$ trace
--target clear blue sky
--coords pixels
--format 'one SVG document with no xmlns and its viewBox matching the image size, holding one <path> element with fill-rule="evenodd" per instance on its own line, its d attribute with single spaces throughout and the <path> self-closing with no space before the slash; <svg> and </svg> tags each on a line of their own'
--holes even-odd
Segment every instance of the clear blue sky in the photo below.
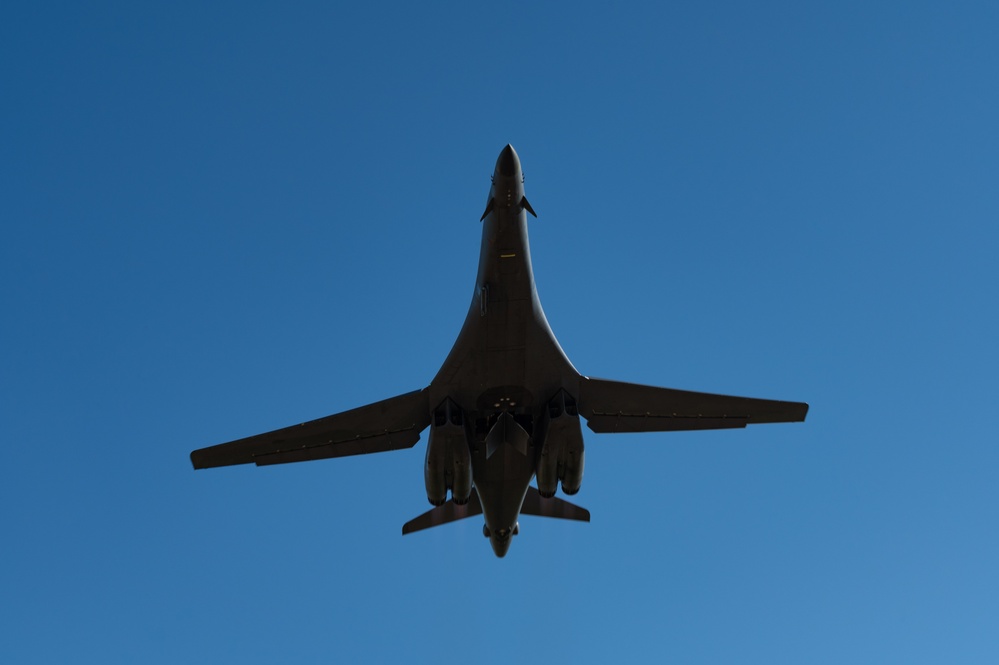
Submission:
<svg viewBox="0 0 999 665">
<path fill-rule="evenodd" d="M 999 8 L 984 2 L 381 3 L 341 9 L 334 3 L 7 3 L 0 17 L 0 658 L 5 663 L 539 662 L 816 663 L 999 663 L 999 439 L 996 435 L 999 303 Z M 589 375 L 672 387 L 810 402 L 808 422 L 719 432 L 587 437 L 586 477 L 576 501 L 593 511 L 589 526 L 527 517 L 507 559 L 495 559 L 475 520 L 401 538 L 401 524 L 427 508 L 422 477 L 424 441 L 409 451 L 280 467 L 191 470 L 189 450 L 332 413 L 427 385 L 451 346 L 472 295 L 482 212 L 496 155 L 508 141 L 521 155 L 536 219 L 529 227 L 539 291 L 554 331 L 578 370 Z"/>
</svg>

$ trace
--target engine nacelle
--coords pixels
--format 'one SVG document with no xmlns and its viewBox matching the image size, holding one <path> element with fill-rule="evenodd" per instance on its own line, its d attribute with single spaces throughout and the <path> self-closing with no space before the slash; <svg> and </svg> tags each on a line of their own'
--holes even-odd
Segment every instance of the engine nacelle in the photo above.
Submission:
<svg viewBox="0 0 999 665">
<path fill-rule="evenodd" d="M 570 495 L 577 493 L 581 486 L 584 467 L 584 445 L 578 411 L 575 399 L 563 390 L 558 393 L 549 403 L 541 425 L 543 444 L 538 460 L 536 473 L 539 493 L 544 497 L 553 497 L 560 481 L 564 493 Z"/>
<path fill-rule="evenodd" d="M 435 409 L 432 420 L 425 462 L 425 482 L 428 500 L 432 505 L 439 506 L 446 502 L 449 489 L 455 504 L 463 505 L 469 500 L 472 484 L 470 453 L 463 412 L 455 402 L 448 398 Z"/>
</svg>

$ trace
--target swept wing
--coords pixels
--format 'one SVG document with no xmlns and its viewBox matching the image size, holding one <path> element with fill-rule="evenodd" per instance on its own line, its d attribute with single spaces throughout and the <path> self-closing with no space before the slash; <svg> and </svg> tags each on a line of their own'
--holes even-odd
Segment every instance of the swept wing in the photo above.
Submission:
<svg viewBox="0 0 999 665">
<path fill-rule="evenodd" d="M 195 469 L 250 463 L 266 465 L 331 458 L 409 448 L 418 443 L 420 432 L 430 424 L 427 388 L 315 420 L 265 433 L 193 451 L 190 459 Z"/>
<path fill-rule="evenodd" d="M 749 424 L 804 421 L 809 406 L 803 403 L 739 397 L 679 390 L 585 377 L 580 377 L 579 410 L 591 430 L 598 433 L 621 432 L 644 432 L 742 428 Z"/>
</svg>

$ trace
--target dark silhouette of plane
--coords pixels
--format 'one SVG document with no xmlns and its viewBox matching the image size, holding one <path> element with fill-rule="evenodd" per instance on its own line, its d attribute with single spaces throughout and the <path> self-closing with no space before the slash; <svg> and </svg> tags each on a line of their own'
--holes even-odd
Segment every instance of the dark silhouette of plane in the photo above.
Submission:
<svg viewBox="0 0 999 665">
<path fill-rule="evenodd" d="M 699 393 L 592 378 L 579 374 L 560 347 L 546 319 L 536 290 L 529 251 L 526 213 L 536 216 L 525 195 L 521 163 L 513 147 L 507 144 L 497 159 L 485 211 L 479 265 L 471 305 L 453 348 L 429 387 L 320 419 L 191 452 L 195 469 L 249 463 L 264 465 L 315 460 L 414 447 L 424 429 L 430 428 L 424 471 L 427 496 L 434 508 L 403 525 L 403 535 L 481 513 L 485 532 L 497 557 L 505 556 L 522 514 L 589 521 L 589 511 L 554 496 L 559 485 L 567 496 L 579 491 L 585 467 L 581 417 L 593 432 L 651 432 L 745 427 L 749 424 L 804 421 L 808 404 Z"/>
</svg>

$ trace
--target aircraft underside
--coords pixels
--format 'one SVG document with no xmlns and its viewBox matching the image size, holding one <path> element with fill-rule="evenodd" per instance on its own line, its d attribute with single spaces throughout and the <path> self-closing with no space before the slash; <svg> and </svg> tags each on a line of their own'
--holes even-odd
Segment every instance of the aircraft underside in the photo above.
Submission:
<svg viewBox="0 0 999 665">
<path fill-rule="evenodd" d="M 190 453 L 195 469 L 246 463 L 266 465 L 346 456 L 413 447 L 424 429 L 430 428 L 424 470 L 427 498 L 434 508 L 403 525 L 404 534 L 482 514 L 484 530 L 497 556 L 504 556 L 519 528 L 518 517 L 525 514 L 589 522 L 589 511 L 554 496 L 559 489 L 568 496 L 580 491 L 585 465 L 581 418 L 593 432 L 627 432 L 738 428 L 755 423 L 804 421 L 808 404 L 700 393 L 589 378 L 579 374 L 562 351 L 543 313 L 534 282 L 527 236 L 527 213 L 535 214 L 524 194 L 520 158 L 508 144 L 497 159 L 485 212 L 479 267 L 469 311 L 454 346 L 428 388 L 302 424 L 201 449 Z"/>
</svg>

